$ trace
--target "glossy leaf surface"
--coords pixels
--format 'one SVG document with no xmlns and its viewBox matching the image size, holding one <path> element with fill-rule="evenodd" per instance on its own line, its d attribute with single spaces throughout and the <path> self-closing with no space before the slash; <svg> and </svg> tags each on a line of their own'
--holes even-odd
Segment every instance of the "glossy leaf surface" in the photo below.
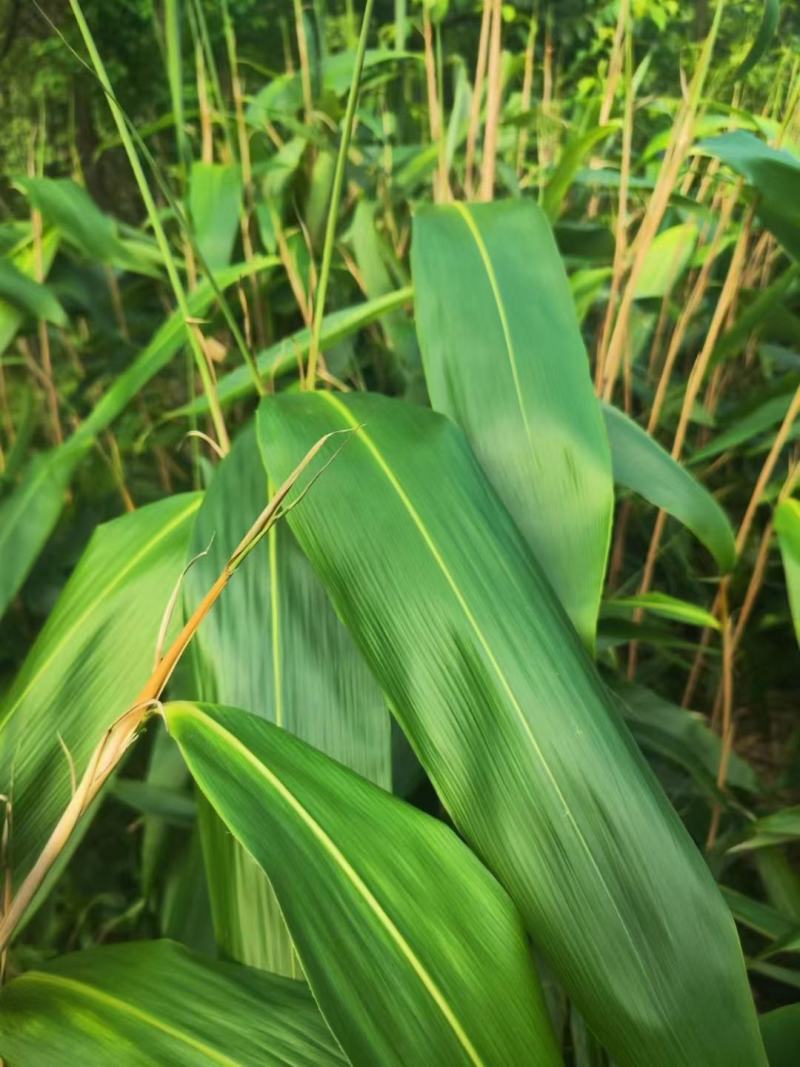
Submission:
<svg viewBox="0 0 800 1067">
<path fill-rule="evenodd" d="M 182 569 L 193 516 L 201 502 L 198 494 L 172 496 L 105 524 L 95 532 L 14 682 L 0 705 L 0 792 L 13 797 L 13 828 L 10 852 L 14 886 L 29 869 L 71 796 L 71 768 L 79 778 L 104 730 L 130 706 L 152 671 L 160 625 L 169 597 Z"/>
<path fill-rule="evenodd" d="M 764 1062 L 735 928 L 705 864 L 638 753 L 557 600 L 456 427 L 434 413 L 377 396 L 322 394 L 265 399 L 259 412 L 265 455 L 272 477 L 282 478 L 324 431 L 362 427 L 288 519 L 389 698 L 390 704 L 459 830 L 513 896 L 534 939 L 593 1029 L 620 1064 L 672 1065 L 690 1058 L 713 1064 Z M 392 544 L 391 566 L 386 565 L 385 548 Z"/>
<path fill-rule="evenodd" d="M 237 709 L 181 703 L 166 705 L 165 719 L 202 791 L 230 829 L 270 877 L 310 985 L 331 1028 L 353 1064 L 386 1067 L 420 1063 L 459 1065 L 555 1064 L 559 1062 L 519 915 L 500 886 L 448 828 L 356 775 L 275 726 Z"/>
<path fill-rule="evenodd" d="M 94 1067 L 204 1067 L 332 1067 L 346 1064 L 305 985 L 244 967 L 207 960 L 168 940 L 108 946 L 70 954 L 24 974 L 5 988 L 0 996 L 0 1052 L 9 1067 L 53 1067 L 57 1064 L 85 1064 Z"/>
<path fill-rule="evenodd" d="M 336 617 L 324 589 L 285 523 L 279 523 L 247 560 L 197 634 L 191 653 L 200 699 L 243 707 L 285 728 L 387 789 L 391 781 L 389 716 L 380 691 L 343 624 Z M 295 973 L 292 953 L 279 912 L 265 877 L 211 812 L 203 811 L 203 835 L 215 923 L 222 950 L 242 962 L 287 974 Z M 231 452 L 217 470 L 194 524 L 190 555 L 209 550 L 187 574 L 183 593 L 188 610 L 200 599 L 269 498 L 268 482 L 252 422 L 238 437 Z"/>
<path fill-rule="evenodd" d="M 429 393 L 433 406 L 451 416 L 463 428 L 486 474 L 522 531 L 582 638 L 592 646 L 607 554 L 614 494 L 608 446 L 566 275 L 545 214 L 533 204 L 516 201 L 476 206 L 455 205 L 420 209 L 415 217 L 412 253 L 416 317 Z"/>
</svg>

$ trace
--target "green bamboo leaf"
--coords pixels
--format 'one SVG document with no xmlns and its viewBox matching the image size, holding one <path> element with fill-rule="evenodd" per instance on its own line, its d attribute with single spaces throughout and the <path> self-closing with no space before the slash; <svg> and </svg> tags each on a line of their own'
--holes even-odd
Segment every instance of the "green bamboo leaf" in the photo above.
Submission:
<svg viewBox="0 0 800 1067">
<path fill-rule="evenodd" d="M 534 939 L 596 1035 L 620 1065 L 672 1067 L 678 1062 L 765 1064 L 734 924 L 701 857 L 639 754 L 549 586 L 456 427 L 432 412 L 379 396 L 321 394 L 269 397 L 258 412 L 262 446 L 271 477 L 282 478 L 325 430 L 362 427 L 289 516 L 290 524 L 389 699 L 392 708 L 459 830 L 514 898 Z"/>
<path fill-rule="evenodd" d="M 369 300 L 375 300 L 396 293 L 399 269 L 377 231 L 375 218 L 377 203 L 361 199 L 356 207 L 352 225 L 352 238 L 355 257 Z M 381 317 L 380 321 L 392 350 L 396 353 L 406 376 L 419 371 L 420 361 L 416 336 L 412 322 L 402 309 L 397 309 Z"/>
<path fill-rule="evenodd" d="M 9 258 L 0 258 L 0 297 L 36 319 L 41 319 L 63 326 L 66 322 L 66 313 L 50 287 L 36 281 L 17 268 Z"/>
<path fill-rule="evenodd" d="M 10 1067 L 53 1067 L 57 1064 L 84 1064 L 101 1067 L 123 1064 L 127 1067 L 197 1067 L 210 1064 L 234 1067 L 342 1067 L 346 1064 L 305 985 L 240 966 L 207 960 L 168 940 L 107 946 L 66 955 L 22 975 L 7 986 L 0 996 L 0 1053 Z"/>
<path fill-rule="evenodd" d="M 698 142 L 698 149 L 721 160 L 741 176 L 759 195 L 757 208 L 760 219 L 795 259 L 800 259 L 800 205 L 798 201 L 797 190 L 800 179 L 800 160 L 787 150 L 773 148 L 750 132 L 738 130 Z"/>
<path fill-rule="evenodd" d="M 501 888 L 446 826 L 371 784 L 284 731 L 247 712 L 207 705 L 180 703 L 165 706 L 165 719 L 200 787 L 230 829 L 269 876 L 294 939 L 307 979 L 324 1016 L 352 1063 L 366 1067 L 430 1063 L 456 1065 L 558 1064 L 559 1060 L 519 916 Z"/>
<path fill-rule="evenodd" d="M 25 472 L 21 484 L 0 503 L 0 556 L 4 561 L 0 574 L 0 615 L 4 612 L 22 585 L 56 524 L 63 509 L 66 493 L 76 468 L 89 449 L 92 440 L 84 438 L 72 438 L 62 445 L 32 459 Z"/>
<path fill-rule="evenodd" d="M 287 729 L 369 779 L 389 789 L 391 780 L 390 721 L 381 692 L 343 625 L 335 615 L 324 590 L 286 524 L 280 522 L 256 549 L 196 636 L 191 653 L 196 675 L 195 695 L 201 699 L 243 707 Z M 224 953 L 238 961 L 292 976 L 297 968 L 277 903 L 263 874 L 213 813 L 204 808 L 201 817 L 206 864 L 217 938 Z M 209 549 L 187 575 L 184 587 L 186 608 L 194 608 L 271 495 L 252 422 L 238 437 L 230 453 L 216 471 L 194 524 L 190 555 Z"/>
<path fill-rule="evenodd" d="M 619 123 L 615 122 L 604 126 L 597 126 L 588 131 L 577 135 L 568 140 L 559 158 L 557 165 L 548 179 L 543 191 L 541 205 L 548 219 L 553 222 L 557 219 L 561 211 L 562 203 L 575 177 L 588 155 L 597 143 L 607 138 L 619 128 Z"/>
<path fill-rule="evenodd" d="M 796 927 L 797 923 L 769 905 L 754 899 L 727 886 L 720 886 L 722 893 L 737 922 L 748 929 L 752 930 L 773 941 L 778 941 L 786 939 Z"/>
<path fill-rule="evenodd" d="M 756 36 L 745 58 L 737 72 L 737 77 L 742 78 L 755 67 L 769 47 L 777 29 L 780 16 L 780 0 L 764 0 L 764 8 Z"/>
<path fill-rule="evenodd" d="M 617 483 L 639 494 L 657 507 L 665 510 L 689 529 L 713 555 L 721 571 L 731 570 L 736 560 L 735 541 L 730 523 L 722 508 L 705 488 L 652 437 L 621 411 L 611 405 L 602 404 L 611 449 L 614 477 Z"/>
<path fill-rule="evenodd" d="M 688 265 L 697 242 L 698 228 L 694 222 L 687 222 L 670 227 L 657 235 L 648 250 L 641 273 L 637 282 L 635 293 L 637 299 L 654 298 L 662 298 L 669 293 Z"/>
<path fill-rule="evenodd" d="M 694 626 L 719 630 L 720 624 L 716 617 L 707 610 L 692 603 L 660 592 L 649 592 L 627 597 L 615 597 L 604 601 L 601 607 L 601 613 L 606 616 L 626 616 L 633 611 L 641 609 L 661 617 Z"/>
<path fill-rule="evenodd" d="M 19 485 L 0 505 L 0 557 L 5 561 L 0 573 L 0 616 L 20 588 L 48 539 L 62 511 L 65 493 L 80 462 L 92 444 L 95 437 L 113 421 L 148 382 L 172 359 L 185 343 L 185 324 L 179 312 L 174 312 L 130 365 L 116 377 L 108 390 L 97 402 L 76 432 L 60 446 L 32 460 Z M 217 286 L 222 288 L 255 271 L 271 265 L 277 261 L 264 257 L 219 272 L 216 278 Z M 188 298 L 192 316 L 202 316 L 214 302 L 215 294 L 209 282 L 203 282 Z"/>
<path fill-rule="evenodd" d="M 627 724 L 641 748 L 684 768 L 705 793 L 719 799 L 720 792 L 716 783 L 721 755 L 720 737 L 711 730 L 706 716 L 674 704 L 647 688 L 615 678 L 611 686 L 621 700 L 621 711 Z M 756 774 L 746 761 L 734 752 L 730 754 L 727 778 L 728 785 L 755 795 L 761 791 Z"/>
<path fill-rule="evenodd" d="M 16 178 L 15 184 L 23 190 L 34 208 L 39 210 L 47 221 L 58 228 L 68 243 L 89 259 L 98 260 L 130 270 L 148 274 L 159 273 L 154 268 L 151 256 L 142 255 L 135 245 L 120 238 L 116 221 L 101 211 L 86 190 L 71 180 L 36 177 Z"/>
<path fill-rule="evenodd" d="M 744 416 L 736 420 L 730 426 L 692 454 L 689 461 L 692 465 L 715 457 L 748 441 L 783 421 L 797 390 L 791 391 L 768 399 Z"/>
<path fill-rule="evenodd" d="M 374 299 L 329 313 L 323 318 L 320 348 L 323 352 L 356 333 L 363 327 L 396 311 L 411 300 L 414 292 L 410 286 Z M 309 349 L 311 332 L 308 327 L 303 327 L 260 352 L 255 359 L 263 380 L 270 381 L 296 370 L 303 364 Z M 246 367 L 240 367 L 222 376 L 216 385 L 220 404 L 224 406 L 255 392 L 252 376 Z M 208 411 L 208 401 L 204 394 L 191 402 L 171 412 L 168 417 L 173 418 L 204 414 Z"/>
<path fill-rule="evenodd" d="M 800 840 L 800 805 L 782 809 L 755 820 L 749 826 L 746 839 L 729 850 L 733 853 L 757 850 Z"/>
<path fill-rule="evenodd" d="M 416 316 L 428 388 L 433 406 L 454 418 L 462 426 L 481 464 L 525 537 L 583 640 L 592 647 L 605 569 L 613 506 L 613 489 L 607 439 L 589 375 L 589 366 L 565 272 L 544 213 L 531 203 L 508 202 L 477 206 L 454 205 L 419 210 L 415 216 L 412 254 Z"/>
<path fill-rule="evenodd" d="M 770 1067 L 796 1067 L 798 1054 L 800 1047 L 800 1003 L 794 1003 L 774 1010 L 759 1017 L 760 1028 L 768 1056 Z"/>
<path fill-rule="evenodd" d="M 780 503 L 775 512 L 775 528 L 780 546 L 783 562 L 792 621 L 797 639 L 800 644 L 800 500 L 788 499 Z"/>
<path fill-rule="evenodd" d="M 1 357 L 23 323 L 24 315 L 17 305 L 0 297 L 0 357 Z M 33 280 L 37 274 L 37 258 L 32 240 L 26 239 L 21 245 L 11 252 L 5 260 L 27 277 Z M 47 277 L 59 245 L 60 235 L 56 229 L 48 229 L 42 236 L 40 251 L 43 276 Z"/>
<path fill-rule="evenodd" d="M 191 169 L 189 186 L 188 203 L 194 239 L 205 262 L 213 272 L 229 265 L 239 222 L 239 215 L 242 196 L 242 183 L 239 165 L 194 162 Z"/>
<path fill-rule="evenodd" d="M 0 792 L 13 798 L 13 827 L 10 849 L 13 886 L 17 886 L 39 853 L 72 793 L 71 775 L 80 776 L 105 729 L 128 708 L 151 673 L 161 621 L 171 591 L 183 567 L 191 522 L 201 500 L 198 494 L 176 495 L 128 514 L 97 529 L 0 707 Z"/>
</svg>

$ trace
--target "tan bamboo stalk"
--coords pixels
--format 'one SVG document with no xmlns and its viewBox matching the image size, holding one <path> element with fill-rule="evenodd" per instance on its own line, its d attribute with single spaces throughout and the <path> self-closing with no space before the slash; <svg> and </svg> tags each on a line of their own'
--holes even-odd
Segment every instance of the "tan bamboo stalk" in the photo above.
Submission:
<svg viewBox="0 0 800 1067">
<path fill-rule="evenodd" d="M 89 760 L 85 772 L 41 853 L 0 919 L 0 953 L 7 946 L 16 928 L 52 866 L 68 842 L 81 819 L 148 719 L 159 705 L 160 698 L 176 666 L 200 625 L 243 561 L 286 510 L 281 506 L 299 478 L 330 438 L 350 430 L 330 433 L 319 439 L 274 495 L 232 554 L 218 577 L 157 665 L 133 704 L 106 731 Z M 310 488 L 315 479 L 338 454 L 338 449 L 306 487 Z"/>
<path fill-rule="evenodd" d="M 747 506 L 736 536 L 736 551 L 739 556 L 745 547 L 758 506 L 773 474 L 782 450 L 786 443 L 800 412 L 800 387 L 798 387 L 762 467 Z M 683 706 L 688 706 L 692 699 L 705 657 L 704 650 L 710 639 L 711 631 L 705 629 L 700 636 L 700 647 L 696 654 L 682 700 Z M 712 613 L 717 614 L 721 601 L 721 589 L 712 605 Z M 731 579 L 725 578 L 722 585 L 727 585 Z"/>
<path fill-rule="evenodd" d="M 487 85 L 487 114 L 484 135 L 482 168 L 479 198 L 484 201 L 492 201 L 494 194 L 497 146 L 502 90 L 501 50 L 502 46 L 502 0 L 491 0 L 492 16 L 489 50 Z"/>
<path fill-rule="evenodd" d="M 647 431 L 652 434 L 658 426 L 676 360 L 682 347 L 686 333 L 706 294 L 712 270 L 719 254 L 723 236 L 726 231 L 736 200 L 735 194 L 723 201 L 717 225 L 703 265 L 680 313 L 670 341 L 656 391 L 648 418 Z"/>
<path fill-rule="evenodd" d="M 230 70 L 231 85 L 236 123 L 239 158 L 241 167 L 244 204 L 240 219 L 240 228 L 245 259 L 248 263 L 254 259 L 255 253 L 251 231 L 252 219 L 254 210 L 252 172 L 249 137 L 244 112 L 242 83 L 240 76 L 234 27 L 226 5 L 224 12 L 224 30 Z M 253 272 L 248 279 L 257 341 L 262 348 L 266 342 L 266 334 L 263 308 L 257 273 Z M 257 375 L 255 380 L 259 393 L 264 392 Z"/>
<path fill-rule="evenodd" d="M 535 47 L 538 28 L 538 16 L 533 13 L 530 17 L 529 28 L 524 60 L 523 79 L 520 101 L 521 112 L 524 116 L 530 111 L 532 97 L 533 81 L 535 66 Z M 518 133 L 516 166 L 518 177 L 522 177 L 523 172 L 529 132 L 529 120 L 526 118 Z"/>
<path fill-rule="evenodd" d="M 734 295 L 739 288 L 752 218 L 752 209 L 749 209 L 733 253 L 729 267 L 702 349 L 692 367 L 684 394 L 681 410 L 671 452 L 672 457 L 678 461 L 681 457 L 691 414 Z M 649 591 L 666 521 L 666 513 L 659 510 L 648 550 L 639 589 L 639 595 Z M 632 642 L 629 648 L 628 665 L 628 678 L 635 677 L 637 663 L 638 647 L 636 642 Z"/>
<path fill-rule="evenodd" d="M 313 102 L 308 45 L 305 29 L 305 22 L 303 14 L 302 0 L 293 0 L 296 36 L 300 65 L 302 90 L 306 123 L 310 124 L 312 120 Z"/>
<path fill-rule="evenodd" d="M 633 259 L 622 299 L 603 365 L 600 369 L 601 395 L 607 401 L 611 400 L 623 357 L 629 319 L 637 286 L 650 246 L 657 233 L 682 166 L 692 142 L 695 120 L 697 116 L 724 5 L 724 0 L 719 0 L 710 31 L 704 42 L 686 98 L 679 108 L 653 193 L 632 247 Z"/>
<path fill-rule="evenodd" d="M 629 20 L 630 0 L 621 0 L 613 38 L 603 96 L 598 117 L 598 126 L 605 126 L 610 118 L 619 80 L 623 67 L 624 43 Z M 587 209 L 587 215 L 590 219 L 596 217 L 599 207 L 599 195 L 595 191 L 591 196 Z M 602 157 L 595 156 L 590 161 L 590 169 L 596 169 L 604 164 Z"/>
<path fill-rule="evenodd" d="M 603 368 L 612 324 L 618 301 L 628 255 L 628 188 L 630 173 L 633 123 L 634 91 L 632 73 L 632 44 L 630 28 L 626 22 L 622 28 L 626 30 L 624 42 L 626 72 L 622 151 L 615 232 L 615 249 L 612 266 L 612 279 L 596 359 L 596 374 Z M 627 0 L 620 7 L 626 6 Z"/>
<path fill-rule="evenodd" d="M 753 570 L 736 622 L 733 638 L 734 650 L 736 650 L 741 642 L 743 634 L 762 585 L 767 563 L 773 529 L 773 521 L 769 520 L 762 533 L 757 552 Z M 790 496 L 800 477 L 800 462 L 795 462 L 791 468 L 786 480 L 778 496 L 779 503 Z"/>
<path fill-rule="evenodd" d="M 428 106 L 429 126 L 431 141 L 437 148 L 437 165 L 433 181 L 433 194 L 435 202 L 440 203 L 447 200 L 447 176 L 443 127 L 442 99 L 437 84 L 437 77 L 432 24 L 428 7 L 423 5 L 422 21 L 424 48 L 424 60 Z"/>
<path fill-rule="evenodd" d="M 479 133 L 483 86 L 486 72 L 492 5 L 493 0 L 483 0 L 483 7 L 475 75 L 465 153 L 465 192 L 467 199 L 472 199 L 474 191 L 473 186 L 473 174 L 475 151 Z"/>
<path fill-rule="evenodd" d="M 733 650 L 731 621 L 728 613 L 727 590 L 722 595 L 721 605 L 722 647 L 722 678 L 721 703 L 722 723 L 720 757 L 717 776 L 717 785 L 720 790 L 724 789 L 733 745 Z M 721 805 L 717 800 L 712 809 L 712 815 L 706 842 L 706 850 L 710 851 L 715 845 L 721 813 Z"/>
<path fill-rule="evenodd" d="M 205 66 L 201 41 L 195 40 L 195 68 L 201 131 L 201 161 L 206 164 L 210 164 L 213 160 L 213 127 L 207 89 Z"/>
<path fill-rule="evenodd" d="M 543 188 L 546 169 L 551 164 L 550 136 L 547 132 L 545 124 L 551 117 L 551 106 L 553 95 L 553 52 L 552 25 L 549 13 L 545 21 L 545 35 L 542 68 L 542 91 L 540 115 L 537 125 L 537 152 L 539 183 L 540 193 Z"/>
</svg>

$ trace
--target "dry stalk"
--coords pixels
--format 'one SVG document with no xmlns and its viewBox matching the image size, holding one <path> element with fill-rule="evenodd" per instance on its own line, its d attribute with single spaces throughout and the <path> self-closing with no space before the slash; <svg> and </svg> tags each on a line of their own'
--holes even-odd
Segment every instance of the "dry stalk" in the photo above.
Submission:
<svg viewBox="0 0 800 1067">
<path fill-rule="evenodd" d="M 703 346 L 691 369 L 684 395 L 671 453 L 673 459 L 680 460 L 693 408 L 735 294 L 739 289 L 753 212 L 750 208 L 743 224 Z M 649 592 L 666 521 L 666 513 L 659 510 L 648 550 L 638 595 Z M 638 646 L 635 641 L 630 644 L 628 660 L 628 678 L 634 678 L 637 664 Z M 635 618 L 641 619 L 641 612 L 637 612 Z"/>
<path fill-rule="evenodd" d="M 605 82 L 605 87 L 598 118 L 598 126 L 606 125 L 610 117 L 623 64 L 623 44 L 629 16 L 630 0 L 621 0 L 616 24 Z M 591 219 L 596 217 L 599 207 L 599 194 L 595 191 L 590 198 L 587 210 L 587 217 Z M 592 170 L 603 166 L 603 157 L 593 157 L 588 164 Z"/>
<path fill-rule="evenodd" d="M 538 20 L 535 14 L 530 16 L 529 31 L 525 54 L 524 63 L 523 79 L 520 102 L 522 115 L 526 115 L 530 110 L 531 104 L 535 63 L 535 48 L 538 25 Z M 517 155 L 516 164 L 518 177 L 522 177 L 526 152 L 528 136 L 528 126 L 527 121 L 519 130 L 517 141 Z"/>
<path fill-rule="evenodd" d="M 489 52 L 487 86 L 487 112 L 484 136 L 482 168 L 480 190 L 480 199 L 484 201 L 492 201 L 494 194 L 496 159 L 502 88 L 501 55 L 502 41 L 502 0 L 491 0 L 492 15 Z"/>
<path fill-rule="evenodd" d="M 765 460 L 755 485 L 737 533 L 736 542 L 737 557 L 741 554 L 746 544 L 755 515 L 764 493 L 775 469 L 782 450 L 787 441 L 800 412 L 800 387 L 798 387 Z M 683 706 L 687 706 L 691 703 L 705 657 L 705 649 L 711 637 L 711 631 L 706 629 L 701 633 L 699 645 L 682 699 Z M 727 590 L 730 579 L 725 578 L 711 608 L 712 614 L 717 614 L 720 607 L 723 590 Z"/>
<path fill-rule="evenodd" d="M 0 954 L 6 948 L 14 931 L 56 860 L 67 844 L 79 822 L 136 737 L 148 718 L 159 704 L 162 693 L 180 659 L 200 625 L 240 565 L 279 518 L 298 502 L 328 465 L 340 452 L 342 445 L 311 480 L 297 499 L 285 508 L 281 506 L 299 478 L 330 438 L 340 434 L 350 435 L 355 431 L 348 429 L 330 432 L 319 439 L 280 487 L 231 555 L 222 571 L 162 658 L 134 702 L 106 731 L 90 758 L 83 776 L 38 858 L 3 913 L 0 923 Z"/>
<path fill-rule="evenodd" d="M 475 75 L 465 153 L 465 193 L 468 200 L 473 198 L 473 174 L 475 151 L 480 125 L 481 106 L 488 53 L 489 32 L 491 20 L 492 0 L 484 0 Z"/>
</svg>

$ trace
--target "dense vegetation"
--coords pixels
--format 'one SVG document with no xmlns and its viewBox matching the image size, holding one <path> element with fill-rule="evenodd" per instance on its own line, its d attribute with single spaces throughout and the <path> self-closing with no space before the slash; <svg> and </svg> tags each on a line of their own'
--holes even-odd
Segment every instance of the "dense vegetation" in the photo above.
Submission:
<svg viewBox="0 0 800 1067">
<path fill-rule="evenodd" d="M 800 730 L 797 723 L 800 622 L 800 17 L 792 5 L 659 0 L 485 5 L 222 0 L 4 2 L 0 57 L 0 573 L 0 1058 L 10 1067 L 62 1064 L 362 1064 L 789 1065 L 800 1059 Z"/>
</svg>

